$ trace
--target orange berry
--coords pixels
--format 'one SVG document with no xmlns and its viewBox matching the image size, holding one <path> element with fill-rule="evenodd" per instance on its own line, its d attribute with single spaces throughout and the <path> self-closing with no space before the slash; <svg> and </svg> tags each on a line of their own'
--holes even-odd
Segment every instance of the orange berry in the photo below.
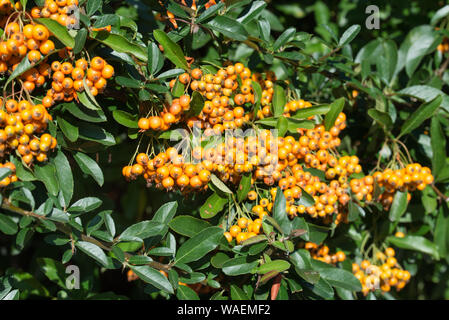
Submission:
<svg viewBox="0 0 449 320">
<path fill-rule="evenodd" d="M 147 130 L 150 129 L 150 120 L 146 118 L 140 118 L 138 122 L 138 127 L 143 130 Z"/>
</svg>

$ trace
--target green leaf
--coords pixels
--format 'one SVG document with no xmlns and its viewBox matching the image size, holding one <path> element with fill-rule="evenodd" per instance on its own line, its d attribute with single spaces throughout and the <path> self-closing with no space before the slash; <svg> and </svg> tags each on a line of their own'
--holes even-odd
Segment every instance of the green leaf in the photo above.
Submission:
<svg viewBox="0 0 449 320">
<path fill-rule="evenodd" d="M 73 50 L 74 54 L 78 54 L 85 48 L 85 44 L 87 39 L 88 32 L 87 29 L 84 28 L 79 30 L 78 31 L 74 39 L 75 43 Z"/>
<path fill-rule="evenodd" d="M 404 123 L 401 128 L 401 132 L 397 138 L 399 138 L 405 134 L 409 133 L 420 126 L 423 122 L 432 116 L 441 104 L 442 100 L 442 96 L 438 96 L 431 101 L 420 106 Z"/>
<path fill-rule="evenodd" d="M 18 229 L 18 225 L 9 217 L 3 214 L 0 214 L 0 231 L 7 235 L 13 235 L 17 233 Z"/>
<path fill-rule="evenodd" d="M 73 156 L 76 161 L 83 172 L 93 177 L 94 179 L 98 184 L 98 185 L 102 186 L 104 182 L 104 178 L 103 173 L 96 161 L 95 161 L 85 154 L 81 152 L 76 152 Z"/>
<path fill-rule="evenodd" d="M 353 291 L 361 291 L 362 287 L 360 281 L 349 271 L 343 269 L 337 268 L 329 264 L 316 260 L 312 260 L 312 265 L 319 273 L 321 278 L 325 280 L 333 286 Z"/>
<path fill-rule="evenodd" d="M 75 202 L 68 210 L 70 212 L 87 212 L 92 211 L 96 209 L 101 206 L 102 202 L 101 200 L 95 197 L 85 197 Z"/>
<path fill-rule="evenodd" d="M 114 145 L 116 143 L 115 136 L 108 132 L 103 128 L 99 126 L 91 124 L 85 123 L 79 123 L 79 132 L 80 138 L 87 140 L 92 141 L 108 146 Z"/>
<path fill-rule="evenodd" d="M 383 127 L 384 130 L 388 130 L 393 127 L 393 122 L 389 114 L 385 112 L 380 111 L 374 108 L 372 108 L 367 111 L 368 115 Z"/>
<path fill-rule="evenodd" d="M 62 131 L 69 141 L 74 142 L 77 140 L 79 136 L 79 132 L 78 127 L 71 124 L 67 121 L 61 117 L 57 116 L 57 122 Z"/>
<path fill-rule="evenodd" d="M 274 90 L 272 103 L 273 113 L 274 117 L 277 117 L 282 116 L 286 102 L 286 97 L 284 88 L 279 85 L 275 85 Z"/>
<path fill-rule="evenodd" d="M 156 40 L 163 46 L 164 50 L 164 55 L 178 67 L 185 70 L 189 70 L 189 68 L 184 55 L 180 46 L 174 42 L 168 37 L 166 33 L 161 30 L 153 30 L 153 34 Z"/>
<path fill-rule="evenodd" d="M 398 60 L 398 50 L 396 44 L 393 40 L 384 40 L 379 42 L 379 53 L 376 59 L 376 68 L 378 71 L 379 75 L 385 84 L 389 85 L 395 73 L 396 68 Z"/>
<path fill-rule="evenodd" d="M 168 78 L 173 78 L 179 75 L 184 73 L 185 71 L 184 69 L 174 68 L 176 69 L 172 69 L 165 71 L 157 76 L 156 79 L 160 80 Z M 150 88 L 150 84 L 147 84 L 147 87 Z"/>
<path fill-rule="evenodd" d="M 9 84 L 10 83 L 16 78 L 32 68 L 33 66 L 27 57 L 24 57 L 11 74 L 8 78 L 4 86 L 4 88 L 7 88 Z"/>
<path fill-rule="evenodd" d="M 400 94 L 414 97 L 426 102 L 430 102 L 436 98 L 440 95 L 444 98 L 441 104 L 442 108 L 449 112 L 449 96 L 440 90 L 436 88 L 424 85 L 416 85 L 414 86 L 408 87 L 398 92 Z"/>
<path fill-rule="evenodd" d="M 437 219 L 435 225 L 434 237 L 434 241 L 438 247 L 439 256 L 446 257 L 449 252 L 449 209 L 447 203 L 443 203 L 438 210 L 438 214 Z"/>
<path fill-rule="evenodd" d="M 213 185 L 217 187 L 217 188 L 225 193 L 229 194 L 233 194 L 233 193 L 215 174 L 211 174 L 211 181 Z"/>
<path fill-rule="evenodd" d="M 178 203 L 176 201 L 172 201 L 164 204 L 157 210 L 152 219 L 152 221 L 155 221 L 166 225 L 170 223 L 176 213 L 178 207 Z"/>
<path fill-rule="evenodd" d="M 175 259 L 176 263 L 187 263 L 198 260 L 211 251 L 215 249 L 218 245 L 223 236 L 223 229 L 216 227 L 210 227 L 201 231 L 197 234 L 185 242 L 178 250 Z"/>
<path fill-rule="evenodd" d="M 59 193 L 60 187 L 58 181 L 55 165 L 48 163 L 44 165 L 40 165 L 36 164 L 34 167 L 34 173 L 37 179 L 38 179 L 43 182 L 46 187 L 48 191 L 51 195 L 55 196 Z"/>
<path fill-rule="evenodd" d="M 163 291 L 173 294 L 174 292 L 173 288 L 168 279 L 157 270 L 149 266 L 129 266 L 137 276 L 144 281 Z"/>
<path fill-rule="evenodd" d="M 211 6 L 208 8 L 203 12 L 200 15 L 196 20 L 197 23 L 200 23 L 206 20 L 214 15 L 221 9 L 225 6 L 225 3 L 221 2 Z"/>
<path fill-rule="evenodd" d="M 196 116 L 200 114 L 204 106 L 204 102 L 205 102 L 204 98 L 199 92 L 195 91 L 192 94 L 192 98 L 190 104 L 190 108 L 187 112 L 186 114 L 189 116 Z"/>
<path fill-rule="evenodd" d="M 82 91 L 84 92 L 77 92 L 77 96 L 80 102 L 87 108 L 91 110 L 100 110 L 100 109 L 96 104 L 94 101 L 89 98 L 89 93 L 87 93 L 87 90 Z"/>
<path fill-rule="evenodd" d="M 236 276 L 251 273 L 251 272 L 259 263 L 259 261 L 253 257 L 247 256 L 241 256 L 243 257 L 239 257 L 231 259 L 224 263 L 222 267 L 223 272 L 227 275 L 232 276 Z"/>
<path fill-rule="evenodd" d="M 25 229 L 21 229 L 17 235 L 16 240 L 16 245 L 21 249 L 23 249 L 26 244 L 31 238 L 34 232 L 35 231 L 31 228 L 23 228 Z"/>
<path fill-rule="evenodd" d="M 248 173 L 242 174 L 238 189 L 237 190 L 237 198 L 238 202 L 241 202 L 246 199 L 247 196 L 251 188 L 251 185 L 252 175 Z"/>
<path fill-rule="evenodd" d="M 102 265 L 106 267 L 109 265 L 108 260 L 106 255 L 102 249 L 98 246 L 92 243 L 84 241 L 79 241 L 74 245 L 86 254 L 92 258 L 97 261 Z"/>
<path fill-rule="evenodd" d="M 120 236 L 119 236 L 118 240 L 125 241 L 129 240 L 136 241 L 145 239 L 158 234 L 164 228 L 163 224 L 157 221 L 150 221 L 142 221 L 131 226 L 124 230 Z"/>
<path fill-rule="evenodd" d="M 248 38 L 248 33 L 241 23 L 236 20 L 226 16 L 219 15 L 205 25 L 213 30 L 218 32 L 229 38 L 239 41 L 244 41 Z"/>
<path fill-rule="evenodd" d="M 104 31 L 98 32 L 92 32 L 91 34 L 93 38 L 101 42 L 117 52 L 126 53 L 133 55 L 137 58 L 142 61 L 147 62 L 148 57 L 146 49 L 142 46 L 131 42 L 123 36 L 116 34 L 111 33 Z"/>
<path fill-rule="evenodd" d="M 278 119 L 276 126 L 276 128 L 278 131 L 278 136 L 280 137 L 284 137 L 288 129 L 289 123 L 289 122 L 286 117 L 280 116 Z"/>
<path fill-rule="evenodd" d="M 446 17 L 449 15 L 449 5 L 446 5 L 438 10 L 433 16 L 430 23 L 432 24 L 430 25 L 436 25 L 437 23 L 437 22 Z"/>
<path fill-rule="evenodd" d="M 40 18 L 36 19 L 33 19 L 37 22 L 43 25 L 59 40 L 66 46 L 72 48 L 74 48 L 75 44 L 75 39 L 69 34 L 68 29 L 64 26 L 63 26 L 56 21 L 49 18 Z"/>
<path fill-rule="evenodd" d="M 264 18 L 260 19 L 259 18 L 257 22 L 258 24 L 258 28 L 261 39 L 267 42 L 271 41 L 270 40 L 271 27 L 269 21 Z"/>
<path fill-rule="evenodd" d="M 185 90 L 185 86 L 177 79 L 172 89 L 172 93 L 173 97 L 178 98 L 182 95 L 183 95 Z"/>
<path fill-rule="evenodd" d="M 2 180 L 11 175 L 12 171 L 8 168 L 6 167 L 2 167 L 4 168 L 0 168 L 0 180 Z"/>
<path fill-rule="evenodd" d="M 179 285 L 177 290 L 176 295 L 179 300 L 200 300 L 200 299 L 195 291 L 189 287 L 184 285 Z"/>
<path fill-rule="evenodd" d="M 283 231 L 284 235 L 288 235 L 291 233 L 292 225 L 290 220 L 288 217 L 286 210 L 286 200 L 282 190 L 278 187 L 273 207 L 273 217 L 280 226 Z"/>
<path fill-rule="evenodd" d="M 54 164 L 56 169 L 56 173 L 64 200 L 65 206 L 68 206 L 72 198 L 74 189 L 74 182 L 73 178 L 72 169 L 68 160 L 64 153 L 60 150 L 58 150 L 57 154 L 52 161 Z"/>
<path fill-rule="evenodd" d="M 154 75 L 162 68 L 163 64 L 163 58 L 161 53 L 157 45 L 153 42 L 151 42 L 148 46 L 148 60 L 147 65 L 151 75 Z"/>
<path fill-rule="evenodd" d="M 360 216 L 364 217 L 365 215 L 365 211 L 357 204 L 352 200 L 350 200 L 348 206 L 348 221 L 352 222 L 353 221 L 357 220 L 359 217 Z"/>
<path fill-rule="evenodd" d="M 262 242 L 263 241 L 267 241 L 268 238 L 264 235 L 261 234 L 261 235 L 254 236 L 245 240 L 241 243 L 242 246 L 246 246 L 251 245 Z"/>
<path fill-rule="evenodd" d="M 432 117 L 431 122 L 430 132 L 431 140 L 430 139 L 432 150 L 432 173 L 434 176 L 436 181 L 438 181 L 438 175 L 446 165 L 446 138 L 440 124 L 438 117 Z"/>
<path fill-rule="evenodd" d="M 276 40 L 273 45 L 273 50 L 276 51 L 278 50 L 284 45 L 295 35 L 296 31 L 297 30 L 293 27 L 286 29 Z"/>
<path fill-rule="evenodd" d="M 436 31 L 431 27 L 427 25 L 423 25 L 413 29 L 409 34 L 406 39 L 401 46 L 399 54 L 401 54 L 400 58 L 404 58 L 405 62 L 406 72 L 410 78 L 418 67 L 425 55 L 429 53 L 434 50 L 439 43 L 439 38 Z M 405 54 L 405 56 L 401 55 Z"/>
<path fill-rule="evenodd" d="M 421 236 L 414 236 L 408 235 L 402 238 L 390 236 L 386 240 L 392 244 L 400 248 L 405 249 L 422 252 L 431 255 L 436 259 L 439 259 L 438 248 L 436 244 L 425 238 Z"/>
<path fill-rule="evenodd" d="M 37 258 L 36 261 L 42 271 L 48 279 L 57 284 L 62 288 L 66 288 L 65 284 L 65 280 L 67 276 L 64 266 L 59 262 L 50 258 Z"/>
<path fill-rule="evenodd" d="M 330 105 L 325 104 L 327 105 L 320 105 L 299 109 L 292 117 L 296 119 L 306 119 L 313 116 L 317 115 L 326 114 L 330 111 Z"/>
<path fill-rule="evenodd" d="M 264 1 L 253 1 L 242 11 L 237 19 L 237 21 L 243 24 L 245 24 L 253 20 L 259 16 L 267 5 L 268 4 Z"/>
<path fill-rule="evenodd" d="M 135 79 L 127 77 L 121 76 L 116 76 L 115 79 L 116 83 L 121 86 L 124 87 L 137 89 L 142 87 L 143 86 L 141 82 Z"/>
<path fill-rule="evenodd" d="M 128 260 L 129 263 L 133 265 L 143 265 L 148 264 L 153 261 L 150 257 L 141 255 L 133 255 L 135 256 L 131 256 Z"/>
<path fill-rule="evenodd" d="M 248 296 L 245 293 L 242 289 L 233 284 L 230 288 L 231 298 L 233 300 L 249 300 Z"/>
<path fill-rule="evenodd" d="M 309 241 L 312 242 L 316 244 L 321 244 L 327 236 L 329 231 L 329 227 L 320 226 L 309 223 L 308 222 L 309 232 Z"/>
<path fill-rule="evenodd" d="M 343 110 L 345 103 L 345 99 L 342 97 L 333 102 L 330 106 L 330 110 L 329 111 L 326 115 L 324 121 L 325 126 L 325 130 L 328 131 L 333 127 L 338 116 Z"/>
<path fill-rule="evenodd" d="M 299 200 L 298 202 L 297 200 L 297 205 L 303 205 L 307 207 L 313 206 L 315 205 L 315 201 L 313 197 L 302 188 L 301 189 L 301 196 Z"/>
<path fill-rule="evenodd" d="M 226 198 L 222 198 L 219 194 L 215 193 L 213 194 L 212 194 L 200 208 L 200 216 L 205 219 L 210 219 L 223 210 L 224 206 L 228 203 L 228 199 Z"/>
<path fill-rule="evenodd" d="M 206 277 L 203 273 L 197 272 L 194 272 L 186 274 L 185 275 L 179 278 L 180 282 L 183 282 L 187 284 L 193 284 L 201 282 L 205 280 L 206 278 Z"/>
<path fill-rule="evenodd" d="M 119 110 L 114 110 L 113 113 L 113 118 L 120 124 L 129 128 L 138 128 L 138 121 L 137 116 L 134 116 L 129 113 L 125 111 Z"/>
<path fill-rule="evenodd" d="M 152 249 L 148 251 L 149 256 L 150 255 L 161 256 L 173 256 L 175 252 L 170 248 L 166 247 L 159 247 Z"/>
<path fill-rule="evenodd" d="M 201 231 L 211 226 L 207 221 L 205 221 L 191 216 L 183 215 L 179 215 L 169 222 L 169 227 L 174 231 L 179 234 L 189 237 L 193 237 Z"/>
<path fill-rule="evenodd" d="M 229 256 L 222 252 L 219 252 L 211 258 L 211 263 L 213 267 L 220 269 L 222 268 L 223 264 L 229 260 L 230 260 Z"/>
<path fill-rule="evenodd" d="M 265 263 L 260 266 L 259 265 L 258 272 L 260 274 L 265 274 L 272 271 L 282 272 L 287 270 L 291 267 L 290 263 L 284 260 L 272 260 L 272 261 Z"/>
<path fill-rule="evenodd" d="M 86 12 L 89 17 L 102 8 L 102 0 L 88 0 L 86 4 Z"/>
<path fill-rule="evenodd" d="M 62 104 L 63 108 L 79 119 L 84 120 L 90 122 L 94 122 L 96 123 L 101 122 L 105 122 L 108 120 L 107 119 L 102 110 L 92 110 L 88 109 L 84 110 L 81 110 L 76 103 L 69 103 L 65 104 Z"/>
<path fill-rule="evenodd" d="M 262 89 L 259 83 L 255 81 L 252 81 L 252 86 L 254 94 L 254 99 L 255 103 L 254 110 L 253 109 L 254 114 L 257 114 L 260 108 L 260 104 L 262 97 Z"/>
<path fill-rule="evenodd" d="M 360 31 L 361 29 L 360 25 L 356 25 L 358 24 L 354 25 L 353 25 L 346 30 L 341 37 L 339 41 L 339 45 L 340 47 L 350 43 L 357 35 Z"/>
</svg>

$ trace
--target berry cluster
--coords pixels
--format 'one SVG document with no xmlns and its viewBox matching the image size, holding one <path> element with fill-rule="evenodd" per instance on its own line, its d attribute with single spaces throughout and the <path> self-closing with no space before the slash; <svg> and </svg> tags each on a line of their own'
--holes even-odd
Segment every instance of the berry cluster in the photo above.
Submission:
<svg viewBox="0 0 449 320">
<path fill-rule="evenodd" d="M 417 163 L 407 164 L 404 168 L 394 170 L 389 168 L 381 172 L 379 171 L 374 172 L 372 176 L 370 175 L 364 177 L 360 179 L 354 179 L 350 181 L 351 191 L 354 193 L 358 200 L 365 200 L 369 202 L 373 200 L 374 181 L 381 188 L 385 189 L 375 200 L 381 203 L 385 209 L 389 208 L 393 200 L 394 195 L 397 190 L 406 191 L 423 190 L 428 185 L 432 184 L 433 178 L 431 171 L 428 167 L 423 167 Z M 412 198 L 408 193 L 408 201 Z"/>
<path fill-rule="evenodd" d="M 112 77 L 115 70 L 100 57 L 95 57 L 88 61 L 83 58 L 76 60 L 71 48 L 55 49 L 51 31 L 43 25 L 36 23 L 33 18 L 46 17 L 58 20 L 61 24 L 66 25 L 65 21 L 71 24 L 68 14 L 71 7 L 78 5 L 78 1 L 68 0 L 57 0 L 55 1 L 46 1 L 44 8 L 32 8 L 31 14 L 22 10 L 19 2 L 13 7 L 10 1 L 0 1 L 1 26 L 5 28 L 0 44 L 0 73 L 12 74 L 19 64 L 27 59 L 31 66 L 11 81 L 11 87 L 4 88 L 4 98 L 0 100 L 0 158 L 5 158 L 9 155 L 16 153 L 25 165 L 30 166 L 36 161 L 43 162 L 47 161 L 49 153 L 56 148 L 57 144 L 56 138 L 47 133 L 48 123 L 53 120 L 47 109 L 59 101 L 69 101 L 76 97 L 76 93 L 88 88 L 94 96 L 103 91 L 106 86 L 106 80 Z M 0 182 L 3 187 L 17 180 L 14 166 L 6 162 L 13 173 Z M 41 100 L 29 95 L 38 87 L 48 87 L 47 93 Z M 59 58 L 54 59 L 50 56 L 58 51 Z M 48 78 L 52 79 L 51 85 L 45 82 Z M 41 97 L 41 92 L 36 95 Z"/>
<path fill-rule="evenodd" d="M 75 17 L 74 12 L 78 4 L 78 0 L 46 0 L 43 7 L 33 7 L 31 11 L 31 16 L 34 18 L 49 18 L 56 21 L 60 24 L 67 27 L 74 26 L 77 24 L 77 20 Z"/>
<path fill-rule="evenodd" d="M 94 57 L 90 62 L 90 68 L 88 61 L 83 58 L 77 59 L 74 66 L 71 62 L 65 62 L 53 61 L 50 68 L 45 64 L 46 71 L 51 74 L 52 81 L 51 86 L 42 102 L 47 107 L 51 106 L 57 101 L 71 101 L 77 97 L 77 92 L 82 92 L 87 87 L 92 95 L 95 96 L 103 92 L 107 84 L 107 79 L 110 79 L 114 74 L 114 69 L 111 65 L 107 64 L 103 58 L 99 57 Z"/>
<path fill-rule="evenodd" d="M 42 25 L 31 23 L 27 24 L 22 27 L 18 22 L 14 21 L 8 23 L 5 28 L 5 34 L 6 38 L 0 42 L 0 72 L 3 73 L 10 70 L 13 71 L 26 55 L 28 59 L 33 65 L 37 63 L 41 60 L 43 56 L 46 56 L 55 50 L 55 45 L 53 41 L 49 39 L 50 33 L 48 29 Z M 36 85 L 40 86 L 44 83 L 45 79 L 41 78 L 40 79 L 26 80 L 24 85 L 28 92 L 33 91 Z"/>
<path fill-rule="evenodd" d="M 258 218 L 253 221 L 245 217 L 242 217 L 237 220 L 237 224 L 231 226 L 224 234 L 228 242 L 230 242 L 235 238 L 237 245 L 244 241 L 256 235 L 260 234 L 262 226 L 262 219 Z"/>
<path fill-rule="evenodd" d="M 304 244 L 304 248 L 310 252 L 312 258 L 326 263 L 335 265 L 337 262 L 341 262 L 345 261 L 346 257 L 345 253 L 342 251 L 338 251 L 334 254 L 330 254 L 329 251 L 329 247 L 325 245 L 318 245 L 312 242 L 307 242 Z"/>
<path fill-rule="evenodd" d="M 194 190 L 198 190 L 206 188 L 211 176 L 211 171 L 215 165 L 210 161 L 204 161 L 196 164 L 190 163 L 185 163 L 183 156 L 179 154 L 176 148 L 168 148 L 165 152 L 161 152 L 156 156 L 150 160 L 147 154 L 143 153 L 138 154 L 136 158 L 136 164 L 124 167 L 122 171 L 123 175 L 132 181 L 142 174 L 150 185 L 154 183 L 157 188 L 164 188 L 170 191 L 176 187 L 186 193 Z"/>
<path fill-rule="evenodd" d="M 148 117 L 144 117 L 140 118 L 138 122 L 138 126 L 141 130 L 145 131 L 150 129 L 156 131 L 165 131 L 169 129 L 172 124 L 180 123 L 182 113 L 190 109 L 190 96 L 184 95 L 179 98 L 173 100 L 169 108 L 165 108 L 159 115 L 155 115 Z"/>
<path fill-rule="evenodd" d="M 404 288 L 407 283 L 410 279 L 411 275 L 409 271 L 405 270 L 399 265 L 395 256 L 395 250 L 390 247 L 385 249 L 385 252 L 378 251 L 376 257 L 376 261 L 381 263 L 372 263 L 368 260 L 364 260 L 359 264 L 353 262 L 352 270 L 356 278 L 359 279 L 362 285 L 362 292 L 365 296 L 370 292 L 379 289 L 383 292 L 389 292 L 392 287 L 396 287 L 396 290 L 399 291 Z"/>
<path fill-rule="evenodd" d="M 22 160 L 29 166 L 35 158 L 39 162 L 43 162 L 47 160 L 47 153 L 54 149 L 57 144 L 56 139 L 47 133 L 43 133 L 47 128 L 48 122 L 52 120 L 52 116 L 47 111 L 45 107 L 41 104 L 34 105 L 26 100 L 17 101 L 13 99 L 9 99 L 4 104 L 6 111 L 0 109 L 0 157 L 3 157 L 15 150 L 22 156 Z M 1 101 L 1 105 L 3 105 L 3 101 Z"/>
</svg>

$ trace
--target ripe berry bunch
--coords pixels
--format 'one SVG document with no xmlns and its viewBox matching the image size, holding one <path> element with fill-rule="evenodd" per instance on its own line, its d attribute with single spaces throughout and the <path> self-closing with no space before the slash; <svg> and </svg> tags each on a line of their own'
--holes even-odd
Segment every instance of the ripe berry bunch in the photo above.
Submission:
<svg viewBox="0 0 449 320">
<path fill-rule="evenodd" d="M 32 64 L 38 63 L 43 57 L 51 53 L 55 48 L 53 41 L 49 39 L 50 33 L 48 29 L 45 26 L 33 23 L 27 24 L 21 27 L 22 23 L 14 21 L 6 24 L 4 37 L 0 43 L 0 72 L 3 73 L 8 71 L 12 72 L 21 61 L 23 57 L 27 56 L 29 60 Z M 39 86 L 43 84 L 42 81 L 38 82 L 36 78 L 34 81 L 27 81 L 26 89 L 30 92 L 34 90 L 35 82 Z"/>
<path fill-rule="evenodd" d="M 293 100 L 287 103 L 284 107 L 283 116 L 285 117 L 289 117 L 295 112 L 301 109 L 311 107 L 312 105 L 311 103 L 302 99 L 298 100 Z M 263 119 L 263 118 L 272 116 L 271 108 L 270 103 L 271 103 L 272 94 L 272 90 L 269 92 L 271 95 L 265 102 L 267 104 L 260 110 L 258 111 L 257 116 L 258 119 Z M 268 98 L 268 92 L 267 94 L 265 89 L 262 95 L 262 101 L 264 98 Z M 261 101 L 262 105 L 265 105 L 262 103 Z"/>
<path fill-rule="evenodd" d="M 196 164 L 190 163 L 185 163 L 183 156 L 179 154 L 176 148 L 168 148 L 165 152 L 161 152 L 150 160 L 147 154 L 143 153 L 138 154 L 136 158 L 136 164 L 124 167 L 122 171 L 123 175 L 129 180 L 133 180 L 142 175 L 149 185 L 153 184 L 160 189 L 164 188 L 170 191 L 176 187 L 185 193 L 195 190 L 204 190 L 210 180 L 213 163 L 209 161 L 205 161 Z"/>
<path fill-rule="evenodd" d="M 196 116 L 186 117 L 182 119 L 183 114 L 190 109 L 191 96 L 188 94 L 183 95 L 178 99 L 174 99 L 169 107 L 165 107 L 161 114 L 144 117 L 140 118 L 138 124 L 140 129 L 144 131 L 151 129 L 157 131 L 164 131 L 169 129 L 172 124 L 178 123 L 182 120 L 187 126 L 191 128 L 195 125 L 207 130 L 206 134 L 219 133 L 223 133 L 224 130 L 240 128 L 254 116 L 250 113 L 245 111 L 242 105 L 246 103 L 254 103 L 254 92 L 252 86 L 252 81 L 258 81 L 263 88 L 261 104 L 269 109 L 273 92 L 273 81 L 263 79 L 261 74 L 252 74 L 250 69 L 246 67 L 241 63 L 234 64 L 230 64 L 225 68 L 218 70 L 216 74 L 205 74 L 198 68 L 193 69 L 190 73 L 181 74 L 178 78 L 170 80 L 170 87 L 173 88 L 177 80 L 192 91 L 200 92 L 206 100 L 200 113 Z M 267 78 L 275 80 L 273 72 L 267 72 Z"/>
<path fill-rule="evenodd" d="M 234 238 L 238 245 L 239 244 L 248 239 L 257 235 L 261 233 L 262 229 L 262 219 L 259 218 L 252 220 L 246 217 L 242 217 L 237 220 L 237 223 L 231 226 L 224 234 L 227 240 L 230 244 Z"/>
<path fill-rule="evenodd" d="M 150 129 L 156 131 L 165 131 L 169 129 L 172 124 L 180 123 L 181 119 L 182 113 L 190 109 L 190 96 L 186 95 L 182 95 L 181 97 L 173 100 L 169 108 L 165 108 L 159 115 L 154 115 L 147 117 L 139 118 L 138 125 L 141 130 L 145 131 Z"/>
<path fill-rule="evenodd" d="M 18 179 L 15 173 L 16 169 L 15 165 L 11 162 L 7 162 L 3 164 L 1 162 L 0 164 L 0 168 L 7 168 L 11 170 L 11 174 L 1 180 L 0 181 L 0 188 L 2 188 L 6 187 L 11 183 L 16 182 Z"/>
<path fill-rule="evenodd" d="M 346 257 L 345 253 L 342 251 L 338 251 L 334 254 L 329 254 L 329 247 L 325 245 L 318 245 L 312 242 L 307 242 L 304 244 L 304 248 L 310 252 L 312 258 L 326 263 L 335 265 L 337 262 L 341 262 L 345 261 Z"/>
<path fill-rule="evenodd" d="M 179 81 L 186 85 L 190 85 L 191 90 L 199 92 L 207 99 L 201 112 L 198 116 L 188 119 L 188 125 L 192 128 L 194 121 L 201 121 L 201 128 L 205 129 L 210 128 L 217 132 L 221 133 L 228 129 L 241 128 L 253 116 L 248 113 L 246 115 L 243 106 L 246 103 L 254 103 L 254 91 L 252 87 L 253 78 L 262 81 L 260 74 L 258 75 L 252 75 L 251 70 L 240 63 L 230 64 L 225 68 L 218 70 L 216 74 L 203 74 L 200 69 L 196 69 L 192 70 L 191 75 L 185 74 L 180 76 Z M 272 83 L 270 80 L 272 90 Z"/>
<path fill-rule="evenodd" d="M 389 208 L 393 200 L 394 195 L 397 190 L 404 192 L 418 190 L 422 191 L 426 186 L 432 184 L 433 178 L 431 171 L 428 167 L 423 167 L 417 163 L 407 164 L 404 168 L 394 170 L 389 168 L 383 171 L 375 171 L 372 176 L 368 175 L 361 179 L 353 179 L 350 183 L 351 189 L 358 199 L 361 200 L 372 201 L 373 197 L 373 187 L 374 181 L 379 187 L 385 190 L 381 193 L 376 200 L 377 201 L 381 202 L 385 209 Z M 408 193 L 408 201 L 412 198 Z"/>
<path fill-rule="evenodd" d="M 404 288 L 407 283 L 410 279 L 411 275 L 409 271 L 403 269 L 398 263 L 395 257 L 395 250 L 389 246 L 384 252 L 378 251 L 376 255 L 375 263 L 373 263 L 368 260 L 364 260 L 359 264 L 353 262 L 352 270 L 356 278 L 359 279 L 362 285 L 362 293 L 366 296 L 371 291 L 379 289 L 383 292 L 389 292 L 393 286 L 398 291 Z"/>
<path fill-rule="evenodd" d="M 111 65 L 107 64 L 103 58 L 99 57 L 95 57 L 89 62 L 83 58 L 76 60 L 74 65 L 70 62 L 65 62 L 53 61 L 49 70 L 47 65 L 45 65 L 46 70 L 51 74 L 52 81 L 51 86 L 43 100 L 43 104 L 47 107 L 51 106 L 57 101 L 71 101 L 77 97 L 77 92 L 83 92 L 86 86 L 94 97 L 103 92 L 107 85 L 107 79 L 110 79 L 114 74 L 114 69 Z"/>
<path fill-rule="evenodd" d="M 77 21 L 74 15 L 74 11 L 78 4 L 78 0 L 46 0 L 43 7 L 33 7 L 31 11 L 31 16 L 34 18 L 49 18 L 56 21 L 60 24 L 67 27 L 76 25 Z"/>
<path fill-rule="evenodd" d="M 42 104 L 34 105 L 26 100 L 18 101 L 14 99 L 10 99 L 5 102 L 1 101 L 1 105 L 7 110 L 0 110 L 0 157 L 3 157 L 15 150 L 21 155 L 23 161 L 29 166 L 35 158 L 38 162 L 45 162 L 47 159 L 47 154 L 56 147 L 57 143 L 56 139 L 47 133 L 43 133 L 47 128 L 48 122 L 52 120 L 52 116 L 48 113 L 46 109 Z"/>
</svg>

